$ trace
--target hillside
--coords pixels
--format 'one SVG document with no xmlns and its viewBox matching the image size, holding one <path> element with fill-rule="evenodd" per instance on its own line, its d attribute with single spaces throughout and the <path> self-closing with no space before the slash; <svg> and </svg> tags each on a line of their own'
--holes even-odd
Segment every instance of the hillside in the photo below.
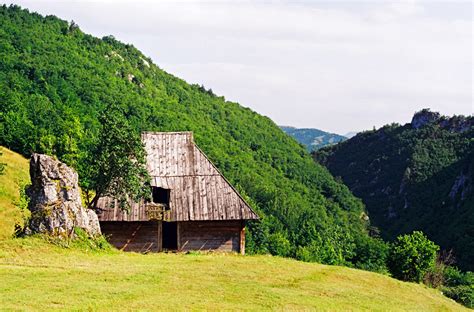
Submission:
<svg viewBox="0 0 474 312">
<path fill-rule="evenodd" d="M 19 191 L 21 187 L 29 182 L 28 160 L 13 152 L 0 146 L 0 151 L 3 155 L 0 156 L 0 163 L 9 163 L 6 167 L 3 175 L 0 175 L 0 240 L 10 238 L 13 232 L 15 223 L 22 221 L 21 211 L 15 206 L 19 204 Z"/>
<path fill-rule="evenodd" d="M 474 270 L 474 128 L 474 117 L 455 116 L 450 118 L 426 110 L 416 113 L 411 123 L 404 125 L 388 125 L 377 130 L 364 132 L 336 146 L 327 148 L 315 153 L 315 158 L 329 169 L 336 176 L 340 176 L 356 195 L 362 198 L 367 207 L 373 225 L 378 226 L 383 237 L 392 239 L 399 234 L 421 229 L 433 240 L 445 249 L 453 248 L 457 259 L 457 265 L 467 270 Z"/>
<path fill-rule="evenodd" d="M 323 131 L 318 129 L 308 128 L 298 128 L 286 126 L 279 126 L 283 131 L 288 134 L 294 138 L 300 143 L 304 145 L 310 152 L 317 150 L 325 146 L 332 145 L 347 139 L 346 137 L 336 134 Z"/>
<path fill-rule="evenodd" d="M 69 23 L 53 16 L 44 17 L 15 6 L 1 6 L 0 14 L 0 144 L 28 157 L 33 151 L 53 155 L 77 169 L 81 178 L 89 169 L 84 161 L 95 145 L 101 128 L 98 118 L 109 104 L 116 103 L 137 133 L 143 131 L 193 131 L 196 142 L 226 177 L 242 193 L 261 216 L 262 222 L 248 225 L 247 252 L 267 252 L 329 263 L 349 264 L 354 254 L 356 237 L 367 238 L 363 204 L 341 183 L 337 182 L 325 168 L 313 162 L 306 150 L 286 134 L 271 120 L 213 93 L 202 86 L 192 85 L 163 71 L 133 46 L 119 42 L 110 36 L 101 39 L 82 33 L 75 23 Z"/>
<path fill-rule="evenodd" d="M 131 253 L 107 252 L 86 252 L 76 248 L 64 249 L 47 245 L 42 241 L 29 238 L 0 243 L 0 303 L 3 309 L 10 310 L 18 309 L 35 310 L 65 309 L 72 310 L 155 310 L 159 309 L 226 310 L 278 310 L 377 311 L 469 311 L 446 297 L 438 291 L 421 285 L 401 282 L 379 274 L 335 266 L 328 266 L 268 256 L 242 256 L 218 254 L 201 255 L 197 254 L 157 254 L 143 255 Z"/>
<path fill-rule="evenodd" d="M 341 310 L 459 311 L 468 310 L 443 296 L 440 292 L 421 285 L 401 282 L 383 275 L 342 267 L 300 262 L 279 257 L 261 256 L 246 256 L 219 254 L 150 254 L 146 255 L 108 250 L 94 250 L 89 243 L 60 247 L 37 237 L 11 239 L 15 219 L 20 218 L 20 211 L 13 203 L 19 201 L 19 187 L 17 181 L 28 178 L 28 167 L 26 159 L 13 152 L 3 149 L 4 155 L 1 160 L 11 164 L 5 175 L 0 176 L 0 221 L 0 281 L 0 307 L 7 310 L 49 310 L 53 309 L 84 310 L 154 310 L 158 309 L 253 310 Z"/>
</svg>

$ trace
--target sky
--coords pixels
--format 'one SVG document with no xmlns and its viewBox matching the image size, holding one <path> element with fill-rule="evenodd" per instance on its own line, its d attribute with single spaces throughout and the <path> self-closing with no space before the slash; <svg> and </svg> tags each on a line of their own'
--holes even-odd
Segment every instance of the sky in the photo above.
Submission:
<svg viewBox="0 0 474 312">
<path fill-rule="evenodd" d="M 237 102 L 273 119 L 277 124 L 314 128 L 342 134 L 370 129 L 394 122 L 403 124 L 409 122 L 414 112 L 426 108 L 448 115 L 459 114 L 470 115 L 474 113 L 473 94 L 473 3 L 469 1 L 319 1 L 297 2 L 277 1 L 273 2 L 241 1 L 142 1 L 106 0 L 99 1 L 19 0 L 11 2 L 45 15 L 54 15 L 69 21 L 74 20 L 84 32 L 100 37 L 111 35 L 123 42 L 132 44 L 148 56 L 161 68 L 191 83 L 201 84 L 229 100 Z"/>
</svg>

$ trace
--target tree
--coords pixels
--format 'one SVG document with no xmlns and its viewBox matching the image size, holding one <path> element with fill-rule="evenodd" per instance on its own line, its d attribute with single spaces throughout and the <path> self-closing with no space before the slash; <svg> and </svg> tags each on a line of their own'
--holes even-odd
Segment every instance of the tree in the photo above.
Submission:
<svg viewBox="0 0 474 312">
<path fill-rule="evenodd" d="M 355 244 L 356 246 L 354 256 L 351 260 L 355 267 L 361 269 L 382 273 L 388 272 L 386 267 L 388 252 L 388 244 L 379 238 L 375 238 L 361 235 L 355 237 Z"/>
<path fill-rule="evenodd" d="M 398 236 L 395 242 L 391 246 L 389 255 L 388 264 L 389 269 L 393 276 L 404 281 L 410 281 L 421 282 L 424 276 L 435 264 L 437 251 L 439 250 L 439 246 L 431 241 L 420 231 L 415 231 L 411 234 L 407 234 Z"/>
<path fill-rule="evenodd" d="M 99 118 L 99 120 L 102 125 L 102 129 L 95 147 L 89 155 L 85 172 L 83 187 L 87 195 L 86 200 L 89 208 L 96 208 L 97 202 L 100 197 L 109 196 L 116 198 L 120 203 L 121 209 L 128 209 L 130 200 L 138 200 L 141 198 L 148 198 L 150 194 L 149 184 L 150 178 L 146 169 L 146 153 L 139 133 L 132 128 L 126 119 L 123 109 L 115 103 L 108 106 Z M 91 195 L 92 193 L 94 198 L 90 199 Z"/>
</svg>

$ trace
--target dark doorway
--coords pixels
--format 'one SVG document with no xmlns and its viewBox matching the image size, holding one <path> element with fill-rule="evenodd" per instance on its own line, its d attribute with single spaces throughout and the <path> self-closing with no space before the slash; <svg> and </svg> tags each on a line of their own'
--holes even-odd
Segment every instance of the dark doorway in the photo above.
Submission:
<svg viewBox="0 0 474 312">
<path fill-rule="evenodd" d="M 170 190 L 159 187 L 152 187 L 152 199 L 154 203 L 161 204 L 169 205 L 170 195 Z"/>
<path fill-rule="evenodd" d="M 162 225 L 162 245 L 163 249 L 172 250 L 176 250 L 177 248 L 177 222 L 163 222 Z"/>
</svg>

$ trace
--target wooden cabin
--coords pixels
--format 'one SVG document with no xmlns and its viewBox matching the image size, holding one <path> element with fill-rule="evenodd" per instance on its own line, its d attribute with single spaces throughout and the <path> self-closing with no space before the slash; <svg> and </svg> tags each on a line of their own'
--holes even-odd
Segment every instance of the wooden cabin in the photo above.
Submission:
<svg viewBox="0 0 474 312">
<path fill-rule="evenodd" d="M 122 250 L 142 252 L 158 252 L 164 250 L 186 251 L 195 250 L 212 250 L 245 252 L 245 220 L 259 219 L 257 215 L 194 142 L 192 132 L 144 132 L 142 138 L 147 155 L 147 169 L 151 177 L 151 201 L 132 202 L 130 212 L 121 210 L 116 200 L 109 198 L 101 198 L 98 202 L 98 214 L 102 232 L 107 236 L 111 244 Z"/>
</svg>

